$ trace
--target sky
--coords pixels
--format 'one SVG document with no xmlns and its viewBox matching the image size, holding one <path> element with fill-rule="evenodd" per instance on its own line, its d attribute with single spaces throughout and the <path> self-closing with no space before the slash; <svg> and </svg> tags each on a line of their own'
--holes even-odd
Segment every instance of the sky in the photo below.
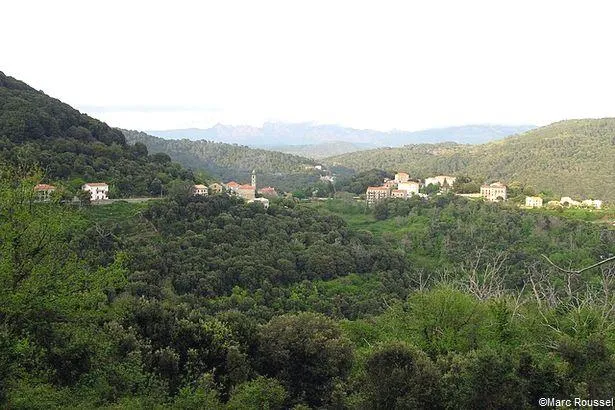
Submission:
<svg viewBox="0 0 615 410">
<path fill-rule="evenodd" d="M 259 126 L 268 121 L 311 122 L 381 130 L 412 130 L 477 123 L 544 125 L 561 119 L 615 116 L 615 54 L 613 50 L 615 1 L 492 1 L 317 1 L 135 1 L 40 1 L 22 0 L 4 3 L 0 10 L 0 70 L 115 127 L 148 130 L 210 127 L 217 123 Z"/>
</svg>

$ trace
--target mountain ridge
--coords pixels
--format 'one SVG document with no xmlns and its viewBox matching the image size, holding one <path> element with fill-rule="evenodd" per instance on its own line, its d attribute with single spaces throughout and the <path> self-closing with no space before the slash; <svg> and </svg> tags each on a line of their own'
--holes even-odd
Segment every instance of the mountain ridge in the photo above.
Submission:
<svg viewBox="0 0 615 410">
<path fill-rule="evenodd" d="M 399 146 L 415 143 L 432 143 L 450 141 L 475 144 L 503 138 L 507 136 L 527 131 L 534 128 L 534 125 L 473 124 L 458 126 L 411 131 L 396 130 L 382 131 L 344 127 L 339 125 L 319 124 L 309 122 L 301 123 L 266 122 L 262 127 L 244 126 L 235 126 L 219 124 L 207 129 L 194 128 L 169 130 L 156 130 L 144 131 L 151 135 L 169 139 L 181 139 L 185 138 L 193 140 L 203 139 L 220 142 L 237 143 L 255 147 L 270 146 L 308 145 L 338 142 L 345 142 L 353 144 L 369 144 L 377 146 Z M 258 137 L 258 142 L 253 141 Z"/>
<path fill-rule="evenodd" d="M 518 182 L 531 185 L 540 190 L 550 191 L 563 196 L 590 197 L 615 201 L 615 160 L 615 118 L 564 120 L 500 140 L 478 145 L 448 143 L 407 145 L 403 147 L 363 151 L 325 158 L 324 161 L 330 164 L 344 166 L 359 172 L 374 168 L 389 170 L 401 169 L 418 176 L 441 173 L 451 173 L 479 178 L 486 181 L 500 179 L 507 183 Z"/>
</svg>

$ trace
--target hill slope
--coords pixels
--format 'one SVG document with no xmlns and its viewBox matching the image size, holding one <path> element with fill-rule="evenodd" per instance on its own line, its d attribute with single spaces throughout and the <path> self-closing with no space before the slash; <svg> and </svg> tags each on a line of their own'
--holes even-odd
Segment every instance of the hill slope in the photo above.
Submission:
<svg viewBox="0 0 615 410">
<path fill-rule="evenodd" d="M 195 140 L 204 139 L 221 142 L 236 143 L 253 146 L 313 145 L 315 144 L 344 142 L 356 144 L 368 144 L 381 147 L 386 146 L 399 146 L 407 144 L 426 143 L 435 143 L 449 141 L 474 144 L 500 139 L 504 137 L 536 128 L 532 125 L 522 125 L 516 126 L 479 124 L 414 131 L 395 130 L 387 132 L 365 129 L 357 129 L 333 125 L 323 125 L 311 123 L 277 123 L 265 123 L 262 127 L 217 125 L 207 129 L 189 129 L 148 131 L 149 134 L 165 138 L 178 139 L 185 138 Z"/>
<path fill-rule="evenodd" d="M 488 180 L 499 179 L 509 182 L 516 181 L 532 185 L 541 190 L 547 190 L 559 195 L 600 198 L 611 201 L 615 199 L 615 118 L 562 121 L 498 141 L 475 146 L 454 144 L 433 144 L 411 145 L 399 148 L 380 149 L 359 152 L 328 158 L 329 163 L 349 167 L 359 171 L 377 168 L 388 170 L 405 170 L 418 177 L 436 173 L 446 173 L 463 174 Z"/>
<path fill-rule="evenodd" d="M 121 132 L 110 127 L 106 124 L 81 113 L 68 105 L 0 72 L 0 163 L 29 168 L 39 167 L 43 170 L 47 182 L 66 181 L 68 190 L 78 191 L 83 182 L 104 181 L 110 184 L 111 194 L 115 196 L 158 195 L 164 185 L 173 181 L 193 180 L 192 174 L 177 164 L 173 164 L 167 155 L 149 155 L 144 144 L 129 145 Z"/>
<path fill-rule="evenodd" d="M 225 180 L 248 181 L 251 170 L 256 169 L 259 175 L 258 186 L 273 185 L 285 190 L 294 189 L 299 186 L 318 180 L 320 175 L 312 168 L 317 163 L 310 159 L 289 154 L 261 149 L 255 149 L 244 146 L 203 140 L 193 141 L 187 139 L 177 140 L 155 137 L 140 131 L 122 130 L 127 140 L 132 143 L 144 143 L 151 152 L 162 152 L 169 155 L 172 159 L 187 167 L 204 170 Z"/>
<path fill-rule="evenodd" d="M 377 148 L 377 144 L 363 143 L 356 143 L 341 141 L 336 141 L 332 142 L 325 142 L 316 144 L 298 145 L 285 145 L 265 146 L 261 147 L 268 150 L 276 151 L 310 158 L 319 159 L 336 155 L 341 155 L 348 153 L 371 149 Z"/>
</svg>

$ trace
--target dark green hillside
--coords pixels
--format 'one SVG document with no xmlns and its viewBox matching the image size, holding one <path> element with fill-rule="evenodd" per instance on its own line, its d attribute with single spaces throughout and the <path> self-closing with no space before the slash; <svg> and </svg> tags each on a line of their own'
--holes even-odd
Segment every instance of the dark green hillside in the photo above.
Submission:
<svg viewBox="0 0 615 410">
<path fill-rule="evenodd" d="M 499 179 L 509 182 L 517 181 L 557 195 L 598 198 L 611 201 L 615 199 L 615 118 L 562 121 L 496 142 L 474 146 L 453 144 L 413 145 L 397 148 L 364 151 L 328 158 L 328 162 L 362 170 L 377 168 L 392 170 L 403 169 L 418 177 L 436 173 L 453 173 L 470 175 L 490 180 Z"/>
<path fill-rule="evenodd" d="M 167 154 L 174 160 L 189 168 L 204 170 L 226 181 L 230 180 L 247 181 L 252 170 L 256 169 L 259 175 L 258 186 L 272 185 L 288 191 L 298 189 L 315 182 L 320 177 L 319 173 L 313 170 L 313 166 L 317 164 L 314 160 L 289 154 L 261 149 L 250 148 L 246 146 L 201 140 L 195 141 L 186 139 L 178 140 L 165 139 L 152 136 L 142 132 L 129 130 L 122 130 L 127 140 L 132 143 L 144 143 L 151 152 L 161 152 Z"/>
<path fill-rule="evenodd" d="M 171 161 L 167 155 L 148 155 L 148 151 L 144 144 L 129 145 L 120 131 L 112 128 L 106 124 L 81 113 L 68 105 L 0 72 L 0 162 L 22 167 L 41 167 L 48 182 L 66 181 L 69 189 L 77 189 L 84 181 L 103 181 L 111 184 L 111 192 L 113 196 L 157 195 L 163 186 L 175 180 L 193 180 L 192 174 Z"/>
</svg>

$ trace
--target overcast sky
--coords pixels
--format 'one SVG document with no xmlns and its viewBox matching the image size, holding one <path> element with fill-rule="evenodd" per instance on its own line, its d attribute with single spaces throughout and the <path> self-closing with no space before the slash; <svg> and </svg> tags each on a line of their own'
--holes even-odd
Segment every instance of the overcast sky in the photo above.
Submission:
<svg viewBox="0 0 615 410">
<path fill-rule="evenodd" d="M 360 128 L 409 130 L 476 123 L 543 124 L 567 118 L 615 116 L 615 1 L 416 1 L 314 1 L 116 1 L 19 1 L 4 2 L 0 8 L 0 70 L 115 126 L 143 130 L 212 126 L 216 123 L 259 125 L 266 121 L 333 123 Z"/>
</svg>

